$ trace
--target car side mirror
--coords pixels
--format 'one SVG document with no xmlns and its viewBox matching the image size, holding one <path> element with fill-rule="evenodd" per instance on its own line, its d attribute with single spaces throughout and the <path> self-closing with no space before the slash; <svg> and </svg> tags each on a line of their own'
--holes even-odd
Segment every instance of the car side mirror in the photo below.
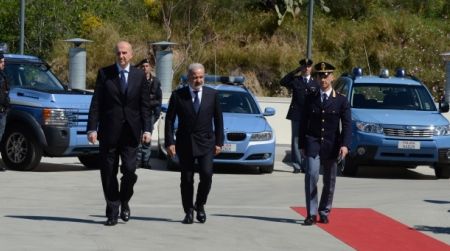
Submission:
<svg viewBox="0 0 450 251">
<path fill-rule="evenodd" d="M 441 113 L 445 113 L 449 111 L 449 103 L 445 101 L 441 102 L 439 102 L 439 110 Z"/>
<path fill-rule="evenodd" d="M 275 115 L 276 111 L 274 108 L 270 107 L 266 107 L 264 111 L 263 116 L 271 116 Z"/>
</svg>

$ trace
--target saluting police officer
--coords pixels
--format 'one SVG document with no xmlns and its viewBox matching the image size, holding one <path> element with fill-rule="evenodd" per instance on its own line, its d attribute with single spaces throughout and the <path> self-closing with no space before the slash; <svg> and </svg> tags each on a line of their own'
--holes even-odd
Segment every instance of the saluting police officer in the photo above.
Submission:
<svg viewBox="0 0 450 251">
<path fill-rule="evenodd" d="M 298 143 L 299 139 L 299 133 L 300 123 L 306 95 L 312 90 L 318 90 L 318 84 L 311 76 L 313 61 L 310 59 L 303 59 L 299 61 L 299 67 L 285 75 L 280 81 L 281 85 L 289 89 L 292 93 L 292 97 L 286 119 L 291 120 L 291 161 L 294 169 L 292 173 L 297 173 L 304 172 L 305 167 L 305 163 L 302 159 Z"/>
<path fill-rule="evenodd" d="M 304 114 L 300 128 L 300 138 L 299 143 L 302 154 L 306 157 L 306 166 L 305 185 L 307 216 L 303 225 L 311 225 L 317 223 L 317 214 L 319 214 L 321 223 L 328 223 L 334 194 L 337 171 L 337 162 L 338 158 L 343 159 L 347 155 L 351 141 L 351 117 L 350 106 L 345 96 L 338 93 L 331 87 L 334 80 L 333 72 L 336 68 L 327 62 L 320 62 L 314 66 L 314 73 L 320 85 L 320 90 L 307 96 L 305 104 Z M 319 177 L 319 172 L 321 164 L 323 167 L 323 187 L 319 204 L 318 202 L 318 192 L 317 185 Z"/>
</svg>

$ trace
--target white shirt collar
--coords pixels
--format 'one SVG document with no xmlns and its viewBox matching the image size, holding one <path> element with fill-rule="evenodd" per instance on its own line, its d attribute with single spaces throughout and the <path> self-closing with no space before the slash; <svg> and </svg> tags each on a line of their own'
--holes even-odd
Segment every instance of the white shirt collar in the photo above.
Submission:
<svg viewBox="0 0 450 251">
<path fill-rule="evenodd" d="M 193 91 L 198 91 L 199 93 L 202 92 L 202 87 L 204 86 L 199 86 L 201 87 L 197 90 L 193 88 L 192 87 L 190 84 L 188 85 L 191 93 L 195 92 Z"/>
<path fill-rule="evenodd" d="M 323 92 L 321 89 L 320 91 L 320 95 L 323 96 L 323 93 L 325 93 L 326 93 L 327 97 L 330 97 L 331 93 L 333 89 L 331 87 L 330 89 L 325 92 Z"/>
<path fill-rule="evenodd" d="M 122 68 L 117 62 L 116 65 L 119 72 L 123 70 L 126 72 L 124 73 L 129 73 L 130 69 L 130 64 L 129 64 L 124 68 Z"/>
</svg>

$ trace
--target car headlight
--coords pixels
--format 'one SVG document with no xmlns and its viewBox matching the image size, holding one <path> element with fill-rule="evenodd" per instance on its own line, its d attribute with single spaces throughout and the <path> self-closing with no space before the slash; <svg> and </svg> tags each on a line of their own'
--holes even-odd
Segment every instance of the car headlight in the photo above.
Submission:
<svg viewBox="0 0 450 251">
<path fill-rule="evenodd" d="M 445 125 L 443 126 L 435 126 L 434 129 L 434 136 L 445 136 L 450 135 L 450 125 Z"/>
<path fill-rule="evenodd" d="M 44 125 L 57 126 L 68 126 L 72 125 L 75 121 L 76 120 L 76 116 L 74 110 L 68 109 L 58 109 L 44 108 L 43 111 L 43 121 Z"/>
<path fill-rule="evenodd" d="M 382 134 L 383 132 L 383 128 L 380 124 L 357 121 L 356 124 L 357 129 L 360 131 L 368 133 L 373 133 Z"/>
<path fill-rule="evenodd" d="M 272 139 L 272 132 L 266 131 L 265 132 L 253 133 L 250 139 L 250 141 L 266 141 Z"/>
</svg>

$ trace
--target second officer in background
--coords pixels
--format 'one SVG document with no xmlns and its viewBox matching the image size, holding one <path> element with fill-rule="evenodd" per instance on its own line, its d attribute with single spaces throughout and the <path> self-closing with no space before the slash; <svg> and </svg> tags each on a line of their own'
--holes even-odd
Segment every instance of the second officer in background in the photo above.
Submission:
<svg viewBox="0 0 450 251">
<path fill-rule="evenodd" d="M 303 59 L 299 61 L 299 67 L 289 73 L 280 80 L 280 84 L 288 89 L 292 93 L 292 97 L 286 119 L 291 120 L 291 160 L 293 167 L 293 173 L 297 173 L 304 172 L 305 167 L 305 163 L 302 159 L 298 143 L 299 137 L 299 129 L 301 121 L 302 111 L 304 107 L 305 99 L 308 92 L 319 89 L 316 81 L 311 77 L 311 73 L 313 61 L 310 59 Z"/>
</svg>

